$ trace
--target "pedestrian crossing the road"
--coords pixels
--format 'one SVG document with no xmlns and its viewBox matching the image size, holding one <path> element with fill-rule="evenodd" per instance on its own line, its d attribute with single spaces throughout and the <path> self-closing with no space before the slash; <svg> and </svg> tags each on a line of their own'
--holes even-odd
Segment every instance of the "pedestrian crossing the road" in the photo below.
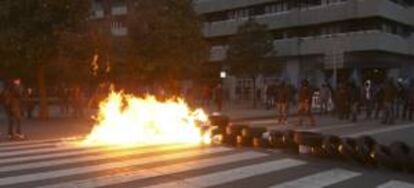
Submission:
<svg viewBox="0 0 414 188">
<path fill-rule="evenodd" d="M 288 156 L 277 151 L 272 152 L 217 146 L 202 146 L 173 144 L 169 145 L 125 147 L 86 147 L 74 143 L 77 139 L 70 140 L 52 140 L 0 143 L 0 187 L 16 187 L 69 188 L 78 187 L 82 188 L 95 187 L 204 187 L 232 187 L 240 182 L 247 180 L 255 183 L 255 187 L 270 187 L 274 188 L 303 187 L 317 188 L 355 182 L 363 180 L 367 173 L 357 170 L 345 169 L 327 165 L 316 165 L 312 162 L 292 156 Z M 397 187 L 414 187 L 413 182 L 390 177 L 386 179 L 379 179 L 375 186 L 380 188 Z M 294 174 L 285 172 L 292 171 L 300 172 L 308 168 L 312 168 L 311 173 L 307 174 L 301 173 Z M 270 173 L 284 178 L 268 178 Z M 266 177 L 266 181 L 261 181 Z"/>
</svg>

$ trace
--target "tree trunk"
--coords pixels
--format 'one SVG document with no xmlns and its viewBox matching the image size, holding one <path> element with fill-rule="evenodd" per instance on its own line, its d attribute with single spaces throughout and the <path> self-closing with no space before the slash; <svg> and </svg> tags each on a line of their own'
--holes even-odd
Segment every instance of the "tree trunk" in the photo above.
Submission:
<svg viewBox="0 0 414 188">
<path fill-rule="evenodd" d="M 37 68 L 37 80 L 38 84 L 39 102 L 39 111 L 38 118 L 44 120 L 49 118 L 48 104 L 47 97 L 46 83 L 45 76 L 45 72 L 44 67 L 43 65 L 39 65 Z"/>
</svg>

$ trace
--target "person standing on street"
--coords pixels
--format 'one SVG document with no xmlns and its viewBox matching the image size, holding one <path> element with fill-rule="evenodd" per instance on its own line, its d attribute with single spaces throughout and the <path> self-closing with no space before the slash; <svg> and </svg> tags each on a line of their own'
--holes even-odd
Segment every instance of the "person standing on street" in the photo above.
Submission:
<svg viewBox="0 0 414 188">
<path fill-rule="evenodd" d="M 279 86 L 278 91 L 279 91 L 276 100 L 276 104 L 278 115 L 278 122 L 283 125 L 287 124 L 287 121 L 289 109 L 290 93 L 288 85 L 287 85 L 283 80 Z"/>
<path fill-rule="evenodd" d="M 21 122 L 23 117 L 22 104 L 22 96 L 20 92 L 19 93 L 19 88 L 20 83 L 16 81 L 8 83 L 3 93 L 4 103 L 7 117 L 8 125 L 8 138 L 11 139 L 22 139 L 25 137 L 22 133 L 21 126 Z"/>
<path fill-rule="evenodd" d="M 367 80 L 365 83 L 361 93 L 362 95 L 362 102 L 365 108 L 366 112 L 366 119 L 371 119 L 372 115 L 372 113 L 374 106 L 374 98 L 373 93 L 374 93 L 372 85 L 370 80 Z"/>
<path fill-rule="evenodd" d="M 304 117 L 305 118 L 308 118 L 311 126 L 315 126 L 315 121 L 311 111 L 311 104 L 312 94 L 312 90 L 308 81 L 307 80 L 303 80 L 299 92 L 298 103 L 299 101 L 298 112 L 299 121 L 297 125 L 302 126 Z"/>
<path fill-rule="evenodd" d="M 216 108 L 217 106 L 217 111 L 221 112 L 222 110 L 223 100 L 223 96 L 224 94 L 223 89 L 221 84 L 218 84 L 215 89 L 214 92 L 215 100 Z"/>
<path fill-rule="evenodd" d="M 350 99 L 349 97 L 350 103 L 350 117 L 352 122 L 357 122 L 359 110 L 360 102 L 360 90 L 357 85 L 353 82 L 351 82 L 348 87 L 349 87 L 349 91 Z"/>
<path fill-rule="evenodd" d="M 384 108 L 382 124 L 387 124 L 389 125 L 394 124 L 395 112 L 395 110 L 394 105 L 396 100 L 397 94 L 397 89 L 392 80 L 393 79 L 388 80 L 384 89 Z"/>
<path fill-rule="evenodd" d="M 331 99 L 332 95 L 331 91 L 330 90 L 326 84 L 322 84 L 322 86 L 320 90 L 321 107 L 321 114 L 327 114 L 329 111 L 329 103 Z"/>
</svg>

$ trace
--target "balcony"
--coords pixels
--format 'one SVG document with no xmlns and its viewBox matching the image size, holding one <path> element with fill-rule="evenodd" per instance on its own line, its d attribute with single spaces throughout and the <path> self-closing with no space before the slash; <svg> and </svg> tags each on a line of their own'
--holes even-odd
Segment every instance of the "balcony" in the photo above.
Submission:
<svg viewBox="0 0 414 188">
<path fill-rule="evenodd" d="M 356 18 L 363 18 L 380 16 L 409 25 L 414 25 L 414 8 L 405 8 L 398 5 L 387 0 L 367 0 L 363 1 L 357 0 L 349 0 L 348 2 L 331 5 L 319 6 L 303 10 L 295 9 L 285 12 L 274 14 L 267 14 L 256 16 L 256 20 L 261 23 L 268 25 L 270 29 L 282 29 L 291 27 L 316 24 L 333 22 Z M 204 24 L 204 28 L 203 30 L 205 37 L 215 37 L 232 35 L 237 32 L 237 28 L 246 20 L 234 20 L 229 20 L 207 23 Z"/>
<path fill-rule="evenodd" d="M 333 48 L 334 49 L 345 52 L 364 51 L 383 51 L 400 54 L 409 55 L 414 55 L 414 35 L 409 38 L 403 38 L 399 36 L 378 31 L 365 31 L 361 32 L 345 33 L 340 34 L 320 36 L 315 37 L 283 39 L 274 41 L 274 45 L 278 56 L 287 56 L 310 55 L 332 53 Z M 211 51 L 210 61 L 221 61 L 226 59 L 227 46 L 214 46 Z"/>
</svg>

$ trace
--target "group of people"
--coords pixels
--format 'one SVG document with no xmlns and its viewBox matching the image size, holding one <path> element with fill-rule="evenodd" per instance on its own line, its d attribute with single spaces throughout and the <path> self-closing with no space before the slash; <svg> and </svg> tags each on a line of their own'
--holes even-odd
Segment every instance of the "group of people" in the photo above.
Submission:
<svg viewBox="0 0 414 188">
<path fill-rule="evenodd" d="M 266 103 L 265 101 L 266 108 L 271 109 L 275 106 L 278 116 L 278 122 L 283 125 L 287 124 L 291 104 L 294 103 L 296 90 L 290 85 L 283 81 L 276 84 L 272 84 L 267 87 L 266 92 Z M 313 90 L 310 84 L 307 80 L 303 80 L 297 92 L 298 96 L 297 97 L 297 114 L 299 119 L 298 124 L 300 126 L 302 125 L 305 119 L 308 119 L 311 126 L 315 126 L 315 120 L 312 113 L 312 102 Z"/>
<path fill-rule="evenodd" d="M 380 83 L 374 83 L 368 80 L 361 84 L 356 83 L 351 81 L 339 83 L 337 88 L 333 88 L 328 84 L 322 84 L 320 88 L 314 87 L 304 79 L 298 89 L 296 89 L 283 81 L 269 86 L 266 91 L 266 108 L 276 109 L 278 116 L 278 122 L 281 124 L 286 124 L 288 118 L 289 108 L 291 104 L 297 104 L 297 115 L 299 119 L 298 125 L 302 125 L 304 118 L 309 119 L 310 125 L 315 125 L 315 119 L 313 114 L 329 115 L 333 115 L 337 117 L 341 120 L 347 120 L 355 122 L 361 117 L 368 120 L 373 119 L 381 119 L 381 123 L 386 124 L 394 124 L 396 119 L 409 120 L 413 120 L 414 108 L 414 82 L 407 85 L 400 80 L 396 82 L 392 78 Z"/>
<path fill-rule="evenodd" d="M 340 119 L 349 119 L 355 123 L 358 119 L 360 113 L 365 114 L 365 119 L 381 119 L 382 124 L 394 124 L 396 119 L 409 120 L 413 120 L 414 106 L 414 82 L 407 85 L 400 80 L 396 83 L 393 79 L 389 79 L 382 83 L 374 83 L 368 80 L 359 87 L 358 84 L 351 82 L 340 84 L 334 93 L 336 93 L 335 97 L 336 111 Z"/>
</svg>

